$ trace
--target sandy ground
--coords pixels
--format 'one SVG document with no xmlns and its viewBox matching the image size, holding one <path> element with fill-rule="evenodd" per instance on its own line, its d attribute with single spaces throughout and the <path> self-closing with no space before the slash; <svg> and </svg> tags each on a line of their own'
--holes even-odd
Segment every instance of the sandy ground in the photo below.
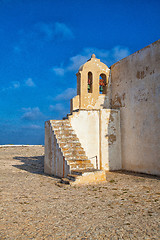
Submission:
<svg viewBox="0 0 160 240">
<path fill-rule="evenodd" d="M 106 182 L 100 184 L 80 187 L 73 187 L 66 185 L 60 187 L 56 185 L 58 179 L 50 176 L 44 175 L 43 170 L 44 148 L 41 146 L 32 146 L 30 147 L 12 147 L 0 148 L 0 178 L 1 212 L 0 217 L 1 221 L 0 228 L 0 239 L 11 239 L 15 240 L 24 239 L 114 239 L 160 239 L 160 182 L 158 177 L 122 172 L 108 173 Z"/>
</svg>

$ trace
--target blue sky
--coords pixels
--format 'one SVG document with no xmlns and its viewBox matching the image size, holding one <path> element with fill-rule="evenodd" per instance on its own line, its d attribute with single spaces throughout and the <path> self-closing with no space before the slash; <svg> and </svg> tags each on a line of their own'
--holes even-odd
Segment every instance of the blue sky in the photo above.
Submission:
<svg viewBox="0 0 160 240">
<path fill-rule="evenodd" d="M 70 100 L 76 93 L 76 73 L 80 65 L 90 58 L 91 54 L 95 53 L 98 58 L 109 66 L 123 58 L 159 39 L 160 33 L 160 0 L 144 1 L 128 1 L 88 0 L 60 0 L 0 0 L 0 144 L 44 144 L 44 121 L 51 119 L 60 119 L 70 112 Z"/>
</svg>

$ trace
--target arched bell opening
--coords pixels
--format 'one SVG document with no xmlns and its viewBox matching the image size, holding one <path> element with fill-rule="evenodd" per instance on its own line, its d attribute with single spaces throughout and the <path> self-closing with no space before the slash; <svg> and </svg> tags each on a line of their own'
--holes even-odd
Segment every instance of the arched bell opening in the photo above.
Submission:
<svg viewBox="0 0 160 240">
<path fill-rule="evenodd" d="M 92 93 L 93 88 L 92 84 L 93 86 L 92 73 L 93 72 L 88 72 L 88 93 Z"/>
<path fill-rule="evenodd" d="M 100 74 L 99 81 L 99 94 L 106 94 L 107 90 L 107 88 L 106 75 L 104 74 Z"/>
</svg>

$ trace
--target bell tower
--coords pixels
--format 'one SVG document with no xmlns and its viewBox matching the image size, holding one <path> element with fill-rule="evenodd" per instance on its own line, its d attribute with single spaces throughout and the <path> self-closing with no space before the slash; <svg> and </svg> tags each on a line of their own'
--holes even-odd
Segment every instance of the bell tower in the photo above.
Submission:
<svg viewBox="0 0 160 240">
<path fill-rule="evenodd" d="M 77 78 L 77 96 L 76 96 L 72 99 L 71 100 L 71 113 L 76 110 L 81 109 L 99 109 L 110 108 L 110 77 L 109 79 L 110 69 L 103 63 L 99 61 L 101 60 L 96 58 L 95 54 L 92 54 L 91 58 L 84 64 L 80 67 L 78 73 L 76 74 Z"/>
</svg>

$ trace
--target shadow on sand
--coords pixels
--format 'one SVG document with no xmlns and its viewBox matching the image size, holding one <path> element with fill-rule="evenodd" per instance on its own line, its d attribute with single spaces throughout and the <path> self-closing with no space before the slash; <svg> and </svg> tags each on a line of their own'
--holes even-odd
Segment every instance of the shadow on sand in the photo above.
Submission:
<svg viewBox="0 0 160 240">
<path fill-rule="evenodd" d="M 122 170 L 116 170 L 114 171 L 110 171 L 112 172 L 124 175 L 130 175 L 131 176 L 132 175 L 133 176 L 145 178 L 154 179 L 160 180 L 160 176 L 147 174 L 145 173 L 140 173 L 132 171 Z"/>
<path fill-rule="evenodd" d="M 16 157 L 12 158 L 20 161 L 24 164 L 20 165 L 12 165 L 12 166 L 22 170 L 24 170 L 34 174 L 47 175 L 49 175 L 44 173 L 44 156 L 40 156 L 24 157 L 14 156 Z M 160 180 L 160 176 L 158 176 L 147 174 L 134 172 L 123 170 L 119 170 L 115 171 L 110 171 L 119 174 L 126 175 L 130 175 L 138 177 L 154 179 L 156 179 Z M 52 175 L 53 178 L 59 178 L 57 177 Z M 106 174 L 107 176 L 107 171 Z"/>
<path fill-rule="evenodd" d="M 12 159 L 15 159 L 20 161 L 24 164 L 20 165 L 13 165 L 13 167 L 15 167 L 19 169 L 27 171 L 31 173 L 45 175 L 47 174 L 44 174 L 44 156 L 38 156 L 26 157 L 22 157 L 16 156 Z"/>
</svg>

